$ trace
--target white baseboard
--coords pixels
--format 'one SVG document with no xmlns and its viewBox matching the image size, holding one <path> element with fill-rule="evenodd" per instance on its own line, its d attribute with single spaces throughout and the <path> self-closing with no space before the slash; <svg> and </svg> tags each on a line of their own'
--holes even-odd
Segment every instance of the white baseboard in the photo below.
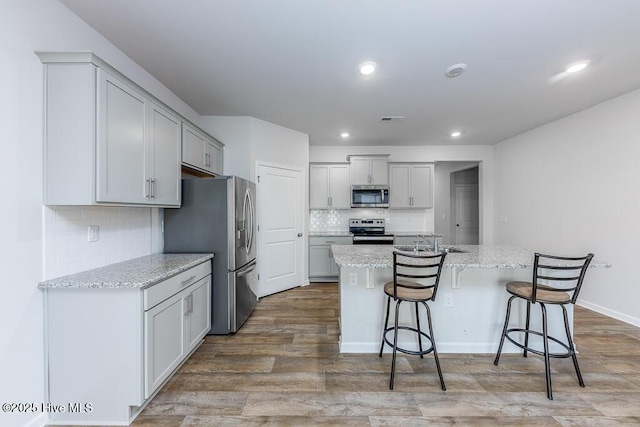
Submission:
<svg viewBox="0 0 640 427">
<path fill-rule="evenodd" d="M 640 318 L 627 315 L 623 313 L 613 310 L 607 308 L 578 298 L 577 305 L 578 305 L 594 311 L 632 325 L 640 328 Z"/>
</svg>

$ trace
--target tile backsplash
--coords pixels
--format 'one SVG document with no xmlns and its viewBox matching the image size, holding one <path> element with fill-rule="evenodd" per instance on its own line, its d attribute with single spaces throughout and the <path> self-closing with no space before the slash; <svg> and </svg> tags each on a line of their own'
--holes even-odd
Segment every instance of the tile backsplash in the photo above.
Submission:
<svg viewBox="0 0 640 427">
<path fill-rule="evenodd" d="M 153 233 L 157 233 L 157 226 L 153 225 L 152 210 L 157 208 L 109 207 L 96 207 L 90 206 L 76 207 L 44 206 L 44 272 L 47 279 L 87 270 L 149 254 L 157 250 L 153 243 L 154 237 Z M 88 242 L 88 229 L 89 225 L 97 225 L 99 229 L 99 240 Z"/>
<path fill-rule="evenodd" d="M 434 230 L 434 217 L 432 209 L 420 210 L 371 209 L 348 209 L 346 210 L 310 210 L 310 232 L 339 231 L 348 231 L 349 218 L 381 218 L 386 220 L 386 232 L 421 232 Z"/>
</svg>

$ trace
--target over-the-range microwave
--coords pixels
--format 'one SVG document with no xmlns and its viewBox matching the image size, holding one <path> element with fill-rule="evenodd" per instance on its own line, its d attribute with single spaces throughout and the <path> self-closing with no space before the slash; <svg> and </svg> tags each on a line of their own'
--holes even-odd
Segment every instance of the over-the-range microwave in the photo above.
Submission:
<svg viewBox="0 0 640 427">
<path fill-rule="evenodd" d="M 351 208 L 389 208 L 389 186 L 371 185 L 359 185 L 351 187 Z"/>
</svg>

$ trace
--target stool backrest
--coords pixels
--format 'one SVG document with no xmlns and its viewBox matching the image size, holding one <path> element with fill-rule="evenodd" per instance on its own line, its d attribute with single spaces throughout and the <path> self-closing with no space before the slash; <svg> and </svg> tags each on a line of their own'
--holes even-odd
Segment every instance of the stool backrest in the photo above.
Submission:
<svg viewBox="0 0 640 427">
<path fill-rule="evenodd" d="M 545 286 L 545 291 L 552 291 L 572 293 L 571 303 L 575 304 L 582 286 L 586 271 L 594 255 L 590 253 L 583 257 L 566 257 L 536 253 L 534 255 L 533 278 L 533 289 L 532 302 L 535 303 L 537 291 L 539 285 Z M 539 283 L 539 280 L 543 280 L 547 283 Z"/>
<path fill-rule="evenodd" d="M 432 295 L 430 300 L 434 301 L 435 299 L 442 269 L 446 255 L 446 253 L 430 254 L 414 254 L 407 252 L 393 251 L 393 272 L 394 298 L 397 299 L 397 287 L 414 288 L 416 286 L 407 286 L 402 284 L 403 279 L 407 279 L 412 282 L 420 284 L 424 288 L 432 288 Z"/>
</svg>

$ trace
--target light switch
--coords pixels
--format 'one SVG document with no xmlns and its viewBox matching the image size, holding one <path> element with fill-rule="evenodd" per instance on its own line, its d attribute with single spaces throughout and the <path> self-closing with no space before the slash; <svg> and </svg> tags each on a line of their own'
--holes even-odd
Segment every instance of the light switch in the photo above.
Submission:
<svg viewBox="0 0 640 427">
<path fill-rule="evenodd" d="M 501 215 L 500 217 L 499 215 L 498 222 L 501 223 L 507 223 L 508 221 L 508 219 L 506 215 Z"/>
</svg>

